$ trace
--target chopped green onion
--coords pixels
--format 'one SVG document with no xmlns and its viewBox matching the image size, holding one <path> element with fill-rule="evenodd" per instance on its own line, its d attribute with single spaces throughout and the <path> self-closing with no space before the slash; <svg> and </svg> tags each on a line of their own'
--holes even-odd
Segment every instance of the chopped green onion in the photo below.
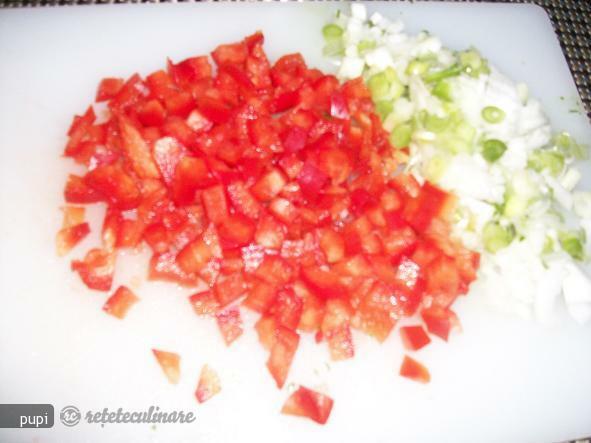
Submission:
<svg viewBox="0 0 591 443">
<path fill-rule="evenodd" d="M 484 226 L 482 235 L 485 248 L 488 252 L 493 253 L 493 254 L 506 247 L 511 243 L 515 235 L 514 228 L 511 226 L 507 228 L 503 227 L 497 223 L 493 222 L 489 222 Z"/>
<path fill-rule="evenodd" d="M 437 182 L 441 179 L 447 168 L 449 164 L 449 160 L 447 156 L 438 154 L 429 159 L 425 166 L 424 170 L 424 174 L 427 179 L 433 182 Z"/>
<path fill-rule="evenodd" d="M 463 51 L 458 54 L 461 65 L 464 71 L 469 75 L 473 77 L 477 77 L 481 74 L 487 74 L 491 71 L 488 66 L 488 62 L 482 58 L 478 51 L 474 49 Z"/>
<path fill-rule="evenodd" d="M 402 96 L 406 92 L 406 88 L 405 87 L 399 80 L 396 80 L 391 82 L 389 91 L 389 95 L 392 100 L 396 100 Z"/>
<path fill-rule="evenodd" d="M 429 74 L 424 75 L 423 79 L 427 82 L 436 82 L 448 78 L 457 76 L 463 72 L 464 67 L 458 64 L 455 64 L 443 70 L 427 73 Z"/>
<path fill-rule="evenodd" d="M 367 83 L 374 101 L 377 101 L 386 97 L 389 91 L 390 86 L 385 73 L 381 72 L 374 75 L 369 78 Z"/>
<path fill-rule="evenodd" d="M 506 116 L 505 112 L 501 109 L 495 106 L 488 106 L 482 109 L 481 115 L 483 119 L 487 122 L 492 124 L 496 124 L 502 122 Z"/>
<path fill-rule="evenodd" d="M 538 172 L 545 170 L 548 170 L 552 176 L 558 176 L 563 171 L 565 164 L 564 154 L 558 151 L 545 149 L 540 149 L 532 152 L 528 159 L 528 167 Z"/>
<path fill-rule="evenodd" d="M 362 40 L 362 41 L 358 43 L 357 47 L 358 51 L 360 54 L 372 49 L 376 48 L 376 42 L 372 40 Z"/>
<path fill-rule="evenodd" d="M 563 151 L 566 156 L 580 160 L 586 159 L 588 156 L 588 147 L 584 145 L 579 144 L 571 135 L 565 132 L 563 132 L 554 136 L 554 143 L 557 147 Z"/>
<path fill-rule="evenodd" d="M 449 101 L 453 100 L 451 88 L 449 82 L 443 80 L 436 83 L 431 92 L 435 96 L 442 100 Z"/>
<path fill-rule="evenodd" d="M 551 253 L 554 252 L 554 242 L 552 238 L 548 236 L 547 236 L 543 247 L 542 251 L 541 251 L 543 255 L 546 255 Z"/>
<path fill-rule="evenodd" d="M 396 148 L 403 148 L 408 146 L 410 142 L 412 133 L 412 126 L 409 124 L 403 124 L 394 128 L 391 133 L 389 139 L 392 145 Z"/>
<path fill-rule="evenodd" d="M 454 154 L 465 153 L 472 153 L 472 144 L 460 137 L 456 135 L 446 132 L 438 135 L 437 145 L 446 151 L 450 152 Z"/>
<path fill-rule="evenodd" d="M 490 163 L 493 163 L 503 156 L 507 148 L 506 144 L 499 140 L 495 139 L 485 140 L 483 144 L 482 156 Z"/>
<path fill-rule="evenodd" d="M 583 261 L 585 257 L 583 246 L 584 241 L 579 233 L 573 232 L 559 232 L 559 239 L 562 249 L 569 254 L 572 258 L 576 260 Z"/>
<path fill-rule="evenodd" d="M 406 72 L 407 75 L 422 75 L 427 71 L 429 66 L 428 62 L 421 60 L 415 59 L 410 62 L 407 67 Z"/>
<path fill-rule="evenodd" d="M 376 103 L 376 110 L 382 121 L 384 121 L 389 114 L 393 111 L 393 102 L 390 100 L 382 100 L 377 102 Z"/>
<path fill-rule="evenodd" d="M 333 24 L 329 24 L 325 26 L 324 26 L 322 30 L 323 35 L 325 39 L 325 40 L 330 41 L 337 40 L 335 39 L 340 39 L 343 34 L 343 29 L 337 25 Z"/>
<path fill-rule="evenodd" d="M 438 133 L 442 132 L 448 127 L 449 123 L 449 119 L 436 116 L 437 115 L 428 114 L 424 117 L 423 122 L 424 126 L 428 131 Z"/>
<path fill-rule="evenodd" d="M 383 72 L 389 82 L 399 82 L 399 78 L 396 72 L 392 67 L 387 67 Z"/>
<path fill-rule="evenodd" d="M 518 194 L 512 194 L 506 199 L 503 210 L 503 215 L 510 219 L 514 219 L 519 218 L 524 216 L 526 212 L 529 205 L 530 199 Z"/>
<path fill-rule="evenodd" d="M 454 131 L 456 135 L 467 142 L 472 142 L 476 133 L 476 129 L 468 123 L 464 121 L 460 121 L 457 125 Z"/>
<path fill-rule="evenodd" d="M 334 57 L 343 56 L 345 52 L 343 44 L 341 40 L 333 40 L 327 42 L 323 49 L 323 55 L 329 57 Z"/>
</svg>

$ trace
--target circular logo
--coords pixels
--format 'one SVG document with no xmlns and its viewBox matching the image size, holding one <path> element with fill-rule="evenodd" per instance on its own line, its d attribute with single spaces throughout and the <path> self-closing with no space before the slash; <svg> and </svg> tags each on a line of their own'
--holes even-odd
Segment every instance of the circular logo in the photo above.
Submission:
<svg viewBox="0 0 591 443">
<path fill-rule="evenodd" d="M 78 408 L 70 405 L 63 408 L 60 413 L 60 420 L 65 426 L 72 427 L 79 423 L 81 418 L 81 414 Z"/>
</svg>

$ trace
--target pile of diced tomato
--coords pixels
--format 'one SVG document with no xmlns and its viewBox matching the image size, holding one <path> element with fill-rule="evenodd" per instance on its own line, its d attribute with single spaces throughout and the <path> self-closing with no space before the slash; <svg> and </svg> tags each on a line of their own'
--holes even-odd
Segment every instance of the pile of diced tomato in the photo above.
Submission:
<svg viewBox="0 0 591 443">
<path fill-rule="evenodd" d="M 451 238 L 449 220 L 455 198 L 427 182 L 421 184 L 401 171 L 362 78 L 340 84 L 335 77 L 307 67 L 300 53 L 283 56 L 271 66 L 263 50 L 263 34 L 257 33 L 239 43 L 222 45 L 212 52 L 215 69 L 207 56 L 190 58 L 142 78 L 137 74 L 128 79 L 106 78 L 99 85 L 96 101 L 106 103 L 108 115 L 97 122 L 93 107 L 73 121 L 64 155 L 88 167 L 85 176 L 69 175 L 64 196 L 69 204 L 107 203 L 100 247 L 90 250 L 83 259 L 72 261 L 72 267 L 90 289 L 110 291 L 118 249 L 148 245 L 152 254 L 147 278 L 171 281 L 187 287 L 207 287 L 189 298 L 197 314 L 215 318 L 228 346 L 242 334 L 241 308 L 260 313 L 256 328 L 262 345 L 270 351 L 267 366 L 279 389 L 284 385 L 302 333 L 314 334 L 317 342 L 326 343 L 333 361 L 352 358 L 355 350 L 351 329 L 360 330 L 383 342 L 401 317 L 419 316 L 429 332 L 446 340 L 457 320 L 450 307 L 458 295 L 465 294 L 475 277 L 480 257 Z M 328 404 L 328 398 L 307 389 L 291 397 L 287 409 L 306 415 L 306 405 Z M 60 253 L 65 253 L 87 234 L 89 226 L 71 223 L 58 234 Z M 406 349 L 417 350 L 431 341 L 418 319 L 416 325 L 400 329 Z M 400 373 L 423 382 L 429 378 L 425 368 L 407 356 Z M 309 412 L 320 422 L 326 421 L 326 410 Z"/>
</svg>

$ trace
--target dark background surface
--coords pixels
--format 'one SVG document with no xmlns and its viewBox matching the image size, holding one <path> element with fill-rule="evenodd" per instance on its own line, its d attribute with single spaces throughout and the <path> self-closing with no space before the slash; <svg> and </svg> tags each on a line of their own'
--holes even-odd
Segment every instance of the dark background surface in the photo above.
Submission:
<svg viewBox="0 0 591 443">
<path fill-rule="evenodd" d="M 501 0 L 498 2 L 509 3 L 534 3 L 543 7 L 548 13 L 567 59 L 589 119 L 591 120 L 591 0 Z M 199 0 L 0 0 L 0 8 L 31 7 L 49 7 L 96 4 L 154 3 L 179 3 L 190 2 Z M 454 1 L 477 1 L 481 0 L 450 0 Z"/>
</svg>

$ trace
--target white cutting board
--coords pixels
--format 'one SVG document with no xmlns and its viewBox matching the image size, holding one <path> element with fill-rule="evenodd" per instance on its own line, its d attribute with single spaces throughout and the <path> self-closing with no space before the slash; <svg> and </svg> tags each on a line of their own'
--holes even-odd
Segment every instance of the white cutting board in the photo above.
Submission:
<svg viewBox="0 0 591 443">
<path fill-rule="evenodd" d="M 58 421 L 51 430 L 0 430 L 0 442 L 188 441 L 197 442 L 407 442 L 411 441 L 488 442 L 548 442 L 591 435 L 591 328 L 567 323 L 552 329 L 490 311 L 475 293 L 456 304 L 465 332 L 452 337 L 449 344 L 436 341 L 415 356 L 429 367 L 433 381 L 425 387 L 396 376 L 403 354 L 397 333 L 381 346 L 366 337 L 357 337 L 357 357 L 351 361 L 326 366 L 326 349 L 304 339 L 288 381 L 327 391 L 336 401 L 327 426 L 278 414 L 288 390 L 278 391 L 264 365 L 266 357 L 251 328 L 229 350 L 224 347 L 214 324 L 195 317 L 185 297 L 187 292 L 166 284 L 144 283 L 136 289 L 141 300 L 122 323 L 106 315 L 99 309 L 107 296 L 87 291 L 69 269 L 69 259 L 56 259 L 52 243 L 60 222 L 61 193 L 69 163 L 59 158 L 72 114 L 83 111 L 93 97 L 100 77 L 148 73 L 163 66 L 167 56 L 175 60 L 210 51 L 218 44 L 235 41 L 260 28 L 265 32 L 269 57 L 300 50 L 311 65 L 330 70 L 331 66 L 321 58 L 320 28 L 338 4 L 242 4 L 228 3 L 65 7 L 0 11 L 0 403 L 53 403 L 57 412 L 69 403 L 83 410 L 145 410 L 151 405 L 194 412 L 198 419 L 192 424 L 146 425 L 112 424 L 102 427 L 83 423 L 68 429 Z M 527 82 L 556 125 L 589 142 L 591 133 L 586 117 L 568 111 L 581 103 L 548 18 L 539 7 L 522 5 L 373 3 L 368 7 L 392 18 L 401 16 L 411 31 L 430 29 L 454 49 L 475 45 L 510 77 Z M 218 370 L 224 386 L 221 395 L 199 406 L 193 396 L 200 368 L 206 362 Z M 182 383 L 169 386 L 150 353 L 152 347 L 179 352 L 182 356 Z M 145 272 L 133 257 L 126 257 L 125 272 L 117 272 L 117 283 L 129 283 Z M 91 239 L 71 254 L 77 258 L 92 243 Z"/>
</svg>

